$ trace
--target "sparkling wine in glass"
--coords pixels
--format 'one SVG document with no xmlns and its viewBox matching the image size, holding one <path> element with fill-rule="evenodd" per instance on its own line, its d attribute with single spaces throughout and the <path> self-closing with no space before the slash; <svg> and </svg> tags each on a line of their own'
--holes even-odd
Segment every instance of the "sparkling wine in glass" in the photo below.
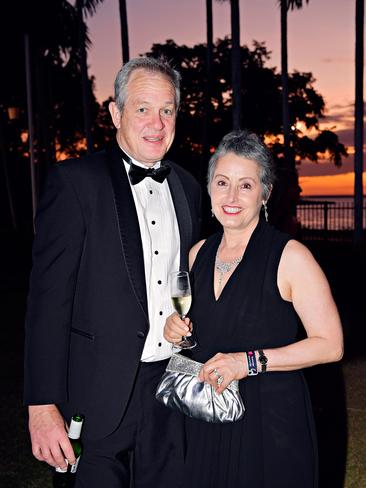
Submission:
<svg viewBox="0 0 366 488">
<path fill-rule="evenodd" d="M 182 319 L 185 318 L 191 306 L 192 300 L 191 285 L 190 287 L 189 273 L 185 271 L 179 271 L 171 273 L 170 278 L 170 285 L 171 295 L 173 306 Z M 174 346 L 178 347 L 182 349 L 190 349 L 196 346 L 196 342 L 190 337 L 183 336 L 182 341 Z"/>
</svg>

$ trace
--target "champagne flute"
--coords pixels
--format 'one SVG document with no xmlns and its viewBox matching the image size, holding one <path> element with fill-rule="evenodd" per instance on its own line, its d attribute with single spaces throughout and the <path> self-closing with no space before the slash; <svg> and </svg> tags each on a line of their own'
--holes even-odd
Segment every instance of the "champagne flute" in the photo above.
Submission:
<svg viewBox="0 0 366 488">
<path fill-rule="evenodd" d="M 185 271 L 171 272 L 170 279 L 170 287 L 172 302 L 174 308 L 180 316 L 182 320 L 185 318 L 191 306 L 192 300 L 191 285 L 190 287 L 189 273 Z M 189 349 L 194 348 L 198 343 L 190 337 L 183 336 L 181 342 L 177 344 L 174 344 L 174 347 L 178 347 L 182 349 Z"/>
</svg>

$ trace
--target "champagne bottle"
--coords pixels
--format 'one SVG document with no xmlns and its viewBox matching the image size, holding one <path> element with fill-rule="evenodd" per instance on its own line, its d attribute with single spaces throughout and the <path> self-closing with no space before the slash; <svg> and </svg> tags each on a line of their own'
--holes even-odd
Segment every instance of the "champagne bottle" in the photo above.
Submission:
<svg viewBox="0 0 366 488">
<path fill-rule="evenodd" d="M 81 454 L 82 454 L 82 444 L 80 438 L 81 431 L 84 419 L 82 415 L 78 414 L 73 415 L 69 428 L 68 435 L 73 449 L 76 460 L 76 463 L 73 465 L 68 464 L 67 468 L 64 471 L 60 468 L 56 468 L 54 473 L 53 480 L 53 488 L 71 488 L 74 486 L 76 473 Z"/>
</svg>

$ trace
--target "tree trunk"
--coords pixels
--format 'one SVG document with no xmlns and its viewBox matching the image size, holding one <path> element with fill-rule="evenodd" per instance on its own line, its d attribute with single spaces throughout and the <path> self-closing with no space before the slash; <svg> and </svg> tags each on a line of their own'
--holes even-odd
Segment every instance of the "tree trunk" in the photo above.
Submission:
<svg viewBox="0 0 366 488">
<path fill-rule="evenodd" d="M 271 222 L 280 229 L 290 234 L 297 238 L 298 226 L 296 215 L 296 209 L 299 198 L 300 190 L 298 183 L 298 174 L 295 165 L 295 161 L 292 149 L 291 150 L 289 103 L 288 68 L 287 39 L 287 24 L 288 0 L 280 0 L 281 16 L 281 70 L 282 92 L 282 119 L 284 138 L 284 157 L 279 159 L 278 178 L 270 202 L 273 209 L 273 213 L 270 217 Z"/>
<path fill-rule="evenodd" d="M 5 145 L 4 142 L 4 136 L 2 127 L 3 121 L 2 113 L 1 112 L 0 129 L 0 156 L 2 163 L 6 188 L 10 214 L 12 223 L 12 227 L 14 231 L 17 231 L 17 222 L 14 203 L 8 171 L 8 163 Z"/>
<path fill-rule="evenodd" d="M 129 45 L 128 26 L 127 15 L 126 0 L 119 0 L 120 21 L 121 33 L 122 56 L 122 60 L 123 64 L 127 63 L 130 59 L 129 50 Z"/>
<path fill-rule="evenodd" d="M 33 81 L 34 91 L 34 110 L 35 118 L 34 123 L 37 136 L 35 143 L 36 149 L 37 186 L 40 191 L 42 188 L 50 165 L 56 160 L 54 150 L 54 137 L 52 125 L 50 122 L 50 107 L 52 107 L 50 99 L 50 91 L 52 88 L 52 82 L 49 76 L 49 64 L 42 52 L 33 52 L 32 63 L 34 71 Z"/>
<path fill-rule="evenodd" d="M 211 103 L 212 81 L 212 71 L 213 49 L 213 23 L 212 4 L 212 0 L 206 0 L 206 11 L 207 33 L 206 64 L 206 84 L 204 92 L 205 94 L 203 121 L 202 146 L 202 150 L 199 175 L 200 183 L 203 184 L 206 172 L 207 165 L 207 161 L 209 157 L 209 137 L 211 122 Z"/>
<path fill-rule="evenodd" d="M 31 185 L 32 205 L 33 229 L 34 231 L 34 225 L 37 207 L 38 195 L 35 160 L 34 149 L 34 134 L 33 111 L 32 85 L 31 68 L 31 53 L 29 36 L 27 32 L 24 37 L 25 47 L 25 60 L 26 82 L 27 102 L 28 124 L 29 137 L 28 138 L 29 142 L 30 162 Z"/>
<path fill-rule="evenodd" d="M 286 167 L 293 168 L 293 164 L 290 145 L 290 126 L 289 103 L 288 71 L 287 33 L 287 14 L 288 10 L 287 5 L 287 0 L 281 0 L 280 7 L 281 5 L 281 70 L 282 92 L 282 116 L 284 140 L 284 154 Z"/>
<path fill-rule="evenodd" d="M 241 71 L 240 39 L 240 21 L 239 0 L 231 0 L 231 23 L 232 45 L 232 53 L 231 57 L 232 69 L 232 88 L 233 92 L 232 97 L 232 103 L 233 129 L 237 130 L 241 128 Z"/>
<path fill-rule="evenodd" d="M 364 46 L 364 0 L 356 0 L 355 28 L 356 32 L 355 41 L 355 130 L 354 137 L 355 145 L 354 168 L 355 177 L 354 196 L 354 239 L 355 243 L 360 243 L 362 239 L 363 227 L 363 185 L 362 181 L 363 173 L 363 123 L 364 111 L 363 88 L 363 68 Z"/>
<path fill-rule="evenodd" d="M 87 152 L 91 153 L 93 149 L 91 111 L 91 99 L 90 92 L 91 88 L 88 76 L 87 59 L 87 55 L 85 39 L 85 26 L 83 20 L 83 0 L 77 0 L 76 4 L 78 19 L 79 53 L 79 58 L 81 74 L 82 99 L 83 105 L 84 128 L 87 145 Z"/>
</svg>

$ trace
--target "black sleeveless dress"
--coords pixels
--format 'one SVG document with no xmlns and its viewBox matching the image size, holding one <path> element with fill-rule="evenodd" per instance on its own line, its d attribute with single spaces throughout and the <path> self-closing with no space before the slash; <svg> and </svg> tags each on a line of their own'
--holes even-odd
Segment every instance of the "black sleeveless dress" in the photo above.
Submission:
<svg viewBox="0 0 366 488">
<path fill-rule="evenodd" d="M 301 371 L 271 372 L 240 380 L 240 389 L 246 409 L 244 419 L 233 424 L 211 424 L 187 418 L 187 450 L 185 476 L 185 488 L 317 488 L 317 451 L 314 424 L 308 390 Z M 291 303 L 281 299 L 277 285 L 277 271 L 282 252 L 290 237 L 281 233 L 261 220 L 252 235 L 242 260 L 234 271 L 216 302 L 213 284 L 215 255 L 221 239 L 221 232 L 208 238 L 199 251 L 192 269 L 193 294 L 194 300 L 190 313 L 198 345 L 192 352 L 192 358 L 203 363 L 218 352 L 236 352 L 285 346 L 298 340 L 299 319 Z"/>
</svg>

